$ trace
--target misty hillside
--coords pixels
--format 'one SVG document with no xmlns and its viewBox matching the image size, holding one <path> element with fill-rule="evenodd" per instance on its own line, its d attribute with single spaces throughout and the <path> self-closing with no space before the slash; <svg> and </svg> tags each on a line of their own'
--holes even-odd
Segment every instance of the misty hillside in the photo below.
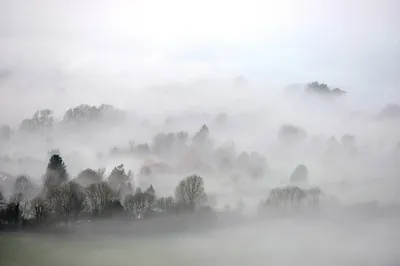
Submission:
<svg viewBox="0 0 400 266">
<path fill-rule="evenodd" d="M 186 1 L 178 0 L 116 1 L 57 0 L 12 1 L 0 0 L 0 265 L 20 266 L 31 265 L 231 265 L 313 265 L 390 266 L 399 265 L 400 177 L 400 79 L 399 18 L 400 2 L 395 0 L 308 0 Z"/>
</svg>

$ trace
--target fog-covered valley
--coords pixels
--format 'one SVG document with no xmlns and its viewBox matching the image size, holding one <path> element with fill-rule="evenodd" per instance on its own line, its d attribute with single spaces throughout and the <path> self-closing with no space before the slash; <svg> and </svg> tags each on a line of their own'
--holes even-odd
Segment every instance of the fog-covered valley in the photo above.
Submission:
<svg viewBox="0 0 400 266">
<path fill-rule="evenodd" d="M 0 265 L 243 265 L 399 265 L 400 151 L 399 36 L 398 1 L 291 0 L 241 1 L 126 1 L 74 1 L 42 0 L 27 2 L 0 0 Z"/>
</svg>

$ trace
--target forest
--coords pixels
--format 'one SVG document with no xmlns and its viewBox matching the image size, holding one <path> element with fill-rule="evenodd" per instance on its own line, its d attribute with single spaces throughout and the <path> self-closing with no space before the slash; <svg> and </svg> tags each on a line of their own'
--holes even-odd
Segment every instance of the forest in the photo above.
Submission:
<svg viewBox="0 0 400 266">
<path fill-rule="evenodd" d="M 1 159 L 2 173 L 0 200 L 0 228 L 7 231 L 30 230 L 52 230 L 57 227 L 65 230 L 107 221 L 124 221 L 127 225 L 138 221 L 168 217 L 185 217 L 196 214 L 209 219 L 214 219 L 228 213 L 233 214 L 236 220 L 243 219 L 243 211 L 247 208 L 242 197 L 223 203 L 219 202 L 219 191 L 207 193 L 205 183 L 211 179 L 227 179 L 229 183 L 224 182 L 224 186 L 236 187 L 237 193 L 242 179 L 255 183 L 276 179 L 273 169 L 267 162 L 267 158 L 259 152 L 238 151 L 233 141 L 226 141 L 218 146 L 206 123 L 191 136 L 184 130 L 155 134 L 149 142 L 138 143 L 131 139 L 120 146 L 112 145 L 104 152 L 97 151 L 95 158 L 96 166 L 118 160 L 123 161 L 107 169 L 103 166 L 95 168 L 75 167 L 74 174 L 70 174 L 69 168 L 54 140 L 58 138 L 60 143 L 66 142 L 68 136 L 77 133 L 81 137 L 76 141 L 83 144 L 101 131 L 116 128 L 121 130 L 121 126 L 129 124 L 130 114 L 111 105 L 94 106 L 83 104 L 67 110 L 61 119 L 57 119 L 50 109 L 37 110 L 31 118 L 24 119 L 15 130 L 3 124 L 0 134 L 3 151 L 24 139 L 35 142 L 39 141 L 50 148 L 42 158 L 48 157 L 47 166 L 33 157 L 13 158 L 3 152 Z M 305 164 L 299 162 L 284 179 L 286 184 L 268 188 L 257 202 L 251 203 L 258 214 L 316 212 L 327 206 L 338 206 L 339 198 L 309 181 L 309 170 Z M 322 148 L 324 158 L 332 163 L 334 158 L 352 160 L 360 155 L 360 148 L 354 135 L 344 134 L 339 141 L 333 136 L 326 139 L 325 147 L 321 147 L 323 140 L 318 137 L 310 137 L 304 128 L 291 124 L 281 124 L 276 136 L 280 150 L 290 150 L 296 148 L 301 152 L 305 150 Z M 327 97 L 337 97 L 346 93 L 339 89 L 331 89 L 324 83 L 312 82 L 305 86 L 304 93 Z M 399 106 L 390 105 L 376 115 L 376 119 L 399 119 Z M 225 113 L 219 113 L 210 122 L 217 131 L 228 127 L 230 117 Z M 140 161 L 139 169 L 130 169 L 126 167 L 125 161 Z M 164 189 L 159 193 L 157 185 L 163 185 L 159 178 L 168 183 L 168 193 Z M 174 119 L 170 117 L 165 119 L 163 128 L 174 123 Z M 72 161 L 79 161 L 79 154 L 73 153 L 68 159 Z M 28 169 L 39 169 L 31 176 Z M 371 198 L 366 206 L 376 206 L 370 204 L 376 200 Z M 171 180 L 175 180 L 175 185 L 171 185 Z M 193 117 L 192 120 L 205 120 Z"/>
</svg>

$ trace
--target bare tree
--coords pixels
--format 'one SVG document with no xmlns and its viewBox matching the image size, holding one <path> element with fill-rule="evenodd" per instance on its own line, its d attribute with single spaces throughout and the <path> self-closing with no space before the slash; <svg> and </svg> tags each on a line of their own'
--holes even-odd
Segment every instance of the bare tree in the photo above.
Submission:
<svg viewBox="0 0 400 266">
<path fill-rule="evenodd" d="M 6 200 L 4 196 L 2 188 L 0 186 L 0 210 L 4 209 L 6 205 Z"/>
<path fill-rule="evenodd" d="M 112 190 L 105 181 L 100 183 L 96 183 L 89 185 L 86 189 L 87 199 L 88 197 L 88 203 L 95 216 L 102 216 L 109 201 L 113 198 L 114 194 Z"/>
<path fill-rule="evenodd" d="M 319 187 L 315 187 L 313 188 L 311 188 L 306 191 L 307 196 L 306 200 L 308 204 L 314 207 L 318 206 L 320 202 L 320 198 L 323 194 Z"/>
<path fill-rule="evenodd" d="M 48 203 L 43 197 L 39 196 L 38 196 L 31 200 L 31 212 L 36 222 L 36 225 L 39 226 L 43 224 L 45 222 L 49 212 L 49 207 Z"/>
<path fill-rule="evenodd" d="M 276 188 L 272 189 L 269 195 L 268 199 L 266 203 L 267 206 L 277 207 L 281 207 L 285 209 L 289 207 L 291 208 L 295 208 L 299 206 L 306 197 L 306 192 L 300 188 L 295 186 L 288 186 L 286 187 L 280 188 Z"/>
<path fill-rule="evenodd" d="M 156 207 L 161 209 L 165 211 L 169 211 L 173 209 L 175 204 L 173 197 L 162 197 L 158 199 L 157 199 L 155 203 L 155 205 Z"/>
<path fill-rule="evenodd" d="M 56 212 L 59 216 L 64 218 L 64 221 L 70 225 L 86 207 L 86 196 L 82 187 L 78 184 L 74 182 L 69 182 L 59 186 L 51 187 L 48 193 L 48 201 L 52 210 Z"/>
<path fill-rule="evenodd" d="M 197 204 L 206 197 L 203 180 L 200 176 L 192 175 L 180 181 L 178 185 L 175 190 L 175 195 L 176 199 L 180 205 L 191 210 L 194 210 Z"/>
<path fill-rule="evenodd" d="M 25 195 L 33 188 L 33 184 L 32 183 L 27 176 L 23 175 L 20 176 L 19 175 L 15 181 L 14 188 L 14 192 L 17 193 L 21 193 Z"/>
<path fill-rule="evenodd" d="M 7 204 L 4 212 L 5 220 L 10 224 L 19 225 L 24 214 L 26 214 L 26 208 L 27 206 L 26 201 L 22 193 L 17 193 L 13 195 L 12 195 L 9 200 Z"/>
<path fill-rule="evenodd" d="M 137 189 L 134 195 L 129 195 L 125 196 L 124 203 L 125 208 L 129 211 L 137 218 L 141 218 L 142 214 L 149 210 L 149 209 L 152 205 L 154 198 L 154 196 L 147 193 L 148 192 L 143 192 L 139 189 Z"/>
</svg>

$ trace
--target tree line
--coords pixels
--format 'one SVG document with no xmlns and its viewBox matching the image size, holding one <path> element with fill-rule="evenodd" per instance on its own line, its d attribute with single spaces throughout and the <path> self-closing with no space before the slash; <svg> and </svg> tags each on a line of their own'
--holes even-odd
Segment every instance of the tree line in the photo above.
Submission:
<svg viewBox="0 0 400 266">
<path fill-rule="evenodd" d="M 205 191 L 203 178 L 197 175 L 190 175 L 178 182 L 173 195 L 166 197 L 159 197 L 155 189 L 151 184 L 147 189 L 134 188 L 131 171 L 126 171 L 123 164 L 114 167 L 109 175 L 105 176 L 105 169 L 86 169 L 82 171 L 74 178 L 70 178 L 66 165 L 59 154 L 53 154 L 50 158 L 40 186 L 31 181 L 29 177 L 22 175 L 16 178 L 11 192 L 8 196 L 0 189 L 0 229 L 47 228 L 60 225 L 69 228 L 79 221 L 94 222 L 101 220 L 121 219 L 133 222 L 139 220 L 154 218 L 166 215 L 176 215 L 201 211 L 214 211 L 209 205 L 209 199 Z M 261 206 L 263 211 L 273 208 L 282 210 L 297 209 L 303 206 L 314 207 L 319 206 L 319 200 L 323 193 L 317 188 L 303 189 L 298 186 L 301 182 L 306 182 L 308 171 L 304 165 L 299 165 L 290 178 L 292 185 L 272 189 L 267 199 Z"/>
<path fill-rule="evenodd" d="M 134 189 L 131 179 L 132 175 L 131 171 L 126 171 L 123 164 L 115 167 L 107 178 L 104 169 L 86 169 L 82 171 L 74 178 L 70 178 L 65 163 L 60 155 L 55 154 L 50 157 L 43 179 L 42 186 L 37 186 L 26 176 L 16 177 L 12 193 L 7 198 L 4 192 L 0 190 L 0 223 L 3 228 L 42 227 L 62 224 L 69 227 L 79 220 L 91 220 L 117 218 L 132 220 L 144 219 L 158 215 L 187 212 L 194 212 L 200 208 L 206 208 L 207 198 L 205 191 L 203 178 L 197 175 L 191 175 L 181 180 L 176 186 L 174 196 L 164 197 L 158 197 L 154 188 L 151 184 L 145 191 L 140 188 Z"/>
</svg>

